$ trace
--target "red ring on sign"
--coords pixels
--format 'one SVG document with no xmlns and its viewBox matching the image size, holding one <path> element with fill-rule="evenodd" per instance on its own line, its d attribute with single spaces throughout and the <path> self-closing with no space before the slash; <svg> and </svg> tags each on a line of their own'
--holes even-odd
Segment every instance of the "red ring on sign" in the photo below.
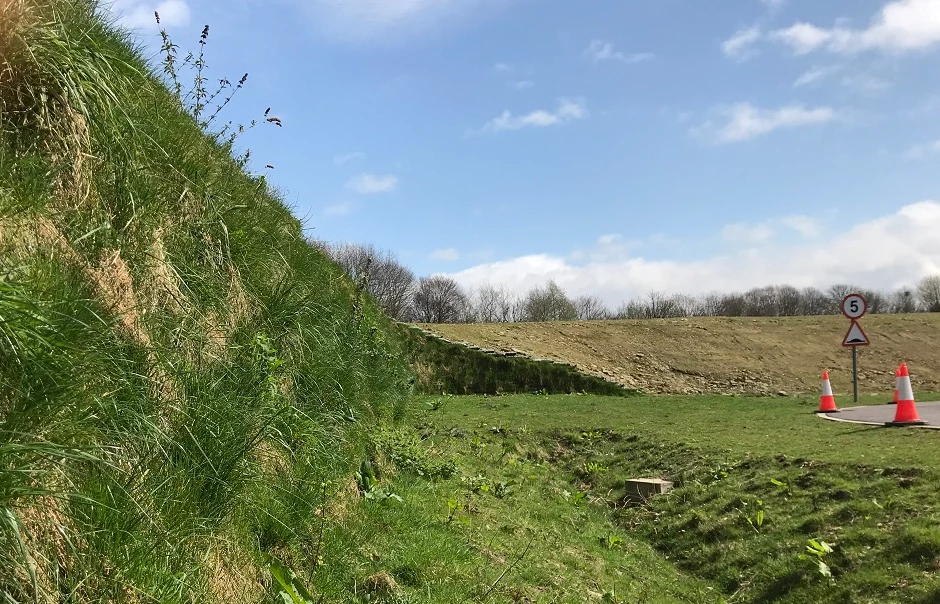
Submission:
<svg viewBox="0 0 940 604">
<path fill-rule="evenodd" d="M 851 293 L 844 297 L 840 307 L 842 314 L 847 318 L 854 321 L 859 319 L 867 314 L 868 308 L 867 300 L 861 294 Z M 864 307 L 862 313 L 854 317 L 848 314 L 845 309 L 847 300 L 854 297 L 860 299 Z"/>
</svg>

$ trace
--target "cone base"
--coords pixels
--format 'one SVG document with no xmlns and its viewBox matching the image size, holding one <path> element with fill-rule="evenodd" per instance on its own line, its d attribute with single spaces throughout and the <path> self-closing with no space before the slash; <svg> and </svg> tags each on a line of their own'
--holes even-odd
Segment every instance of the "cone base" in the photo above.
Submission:
<svg viewBox="0 0 940 604">
<path fill-rule="evenodd" d="M 926 425 L 928 422 L 921 420 L 912 420 L 908 421 L 898 421 L 886 422 L 884 426 L 891 427 L 900 427 L 909 426 Z"/>
<path fill-rule="evenodd" d="M 827 414 L 838 413 L 841 411 L 838 409 L 835 409 L 831 410 L 816 410 L 815 413 L 820 414 Z"/>
</svg>

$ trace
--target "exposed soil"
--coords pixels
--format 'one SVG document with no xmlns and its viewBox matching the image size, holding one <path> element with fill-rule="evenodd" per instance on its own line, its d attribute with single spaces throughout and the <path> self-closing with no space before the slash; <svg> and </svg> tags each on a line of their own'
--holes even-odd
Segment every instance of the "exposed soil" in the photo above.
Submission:
<svg viewBox="0 0 940 604">
<path fill-rule="evenodd" d="M 454 342 L 466 343 L 503 353 L 520 353 L 532 358 L 556 360 L 573 364 L 583 371 L 653 394 L 745 394 L 778 395 L 819 393 L 822 369 L 829 369 L 835 394 L 851 394 L 851 351 L 841 346 L 850 321 L 840 315 L 816 317 L 758 318 L 692 318 L 688 319 L 494 324 L 423 325 L 418 326 Z M 903 315 L 873 315 L 860 320 L 873 345 L 859 348 L 859 388 L 861 393 L 893 393 L 895 370 L 902 361 L 909 364 L 914 391 L 940 391 L 940 313 Z"/>
</svg>

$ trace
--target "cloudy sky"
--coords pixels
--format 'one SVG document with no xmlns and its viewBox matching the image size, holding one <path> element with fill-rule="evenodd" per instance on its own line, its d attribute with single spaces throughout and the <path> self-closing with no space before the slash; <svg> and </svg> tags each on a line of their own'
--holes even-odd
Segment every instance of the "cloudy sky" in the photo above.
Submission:
<svg viewBox="0 0 940 604">
<path fill-rule="evenodd" d="M 203 24 L 212 26 L 207 52 L 210 77 L 235 79 L 249 71 L 248 85 L 226 110 L 226 118 L 246 122 L 270 107 L 285 127 L 256 128 L 243 138 L 259 165 L 272 164 L 271 178 L 314 237 L 334 242 L 365 241 L 393 251 L 420 275 L 446 272 L 470 287 L 487 281 L 521 290 L 554 278 L 572 294 L 598 293 L 611 305 L 653 290 L 692 293 L 786 282 L 801 286 L 850 280 L 867 287 L 894 289 L 940 269 L 940 0 L 721 0 L 594 0 L 588 3 L 569 0 L 116 0 L 110 10 L 147 46 L 156 50 L 152 10 L 157 9 L 182 50 L 194 49 Z"/>
</svg>

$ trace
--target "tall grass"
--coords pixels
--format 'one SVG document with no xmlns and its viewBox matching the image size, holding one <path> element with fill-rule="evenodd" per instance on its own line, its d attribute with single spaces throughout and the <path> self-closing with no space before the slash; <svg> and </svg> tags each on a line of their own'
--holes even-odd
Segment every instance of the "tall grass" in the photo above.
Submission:
<svg viewBox="0 0 940 604">
<path fill-rule="evenodd" d="M 365 453 L 368 434 L 375 423 L 399 411 L 408 393 L 408 373 L 389 331 L 389 323 L 325 256 L 306 245 L 299 223 L 262 179 L 247 175 L 224 136 L 207 136 L 200 120 L 164 84 L 122 33 L 102 21 L 86 0 L 0 0 L 0 333 L 0 601 L 259 601 L 267 592 L 265 561 L 272 555 L 299 569 L 311 568 L 309 554 L 320 530 L 315 509 L 323 504 L 321 482 L 341 485 Z M 204 118 L 208 99 L 200 92 L 194 102 Z"/>
</svg>

